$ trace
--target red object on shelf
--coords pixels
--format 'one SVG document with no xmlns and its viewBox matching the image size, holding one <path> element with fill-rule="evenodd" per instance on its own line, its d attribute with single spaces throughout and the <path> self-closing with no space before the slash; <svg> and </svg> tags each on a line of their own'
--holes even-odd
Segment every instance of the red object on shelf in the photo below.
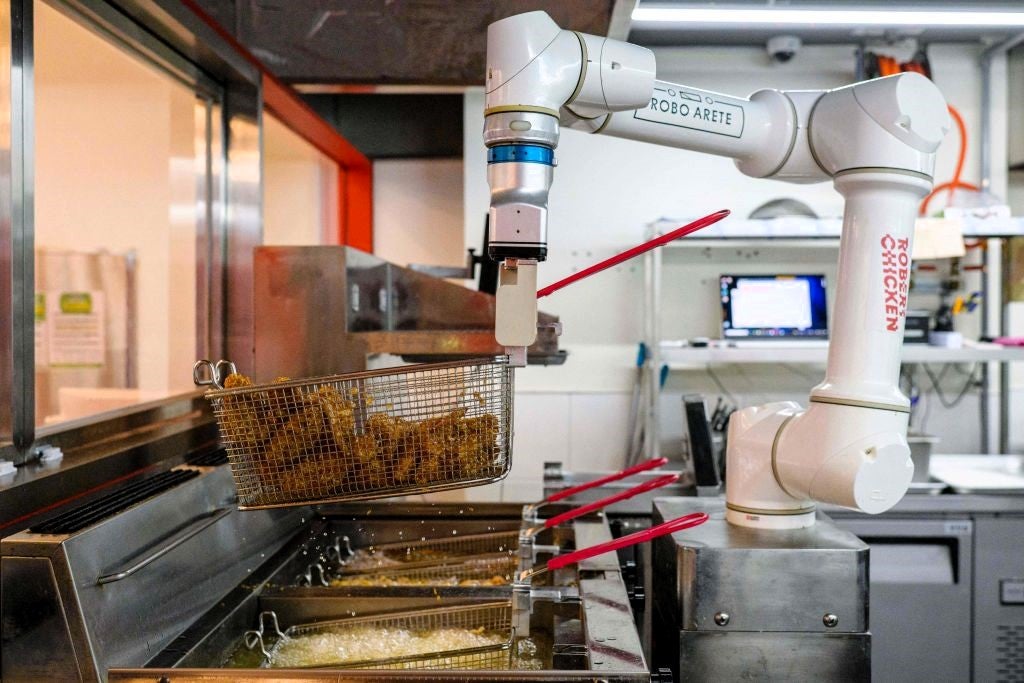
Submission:
<svg viewBox="0 0 1024 683">
<path fill-rule="evenodd" d="M 707 521 L 709 517 L 706 513 L 692 513 L 644 530 L 639 531 L 601 544 L 554 557 L 545 564 L 547 570 L 553 571 L 589 558 L 626 547 L 649 541 L 667 534 L 673 533 L 697 526 Z"/>
<path fill-rule="evenodd" d="M 720 210 L 651 240 L 584 269 L 550 285 L 540 289 L 537 293 L 538 299 L 549 295 L 569 285 L 661 246 L 713 224 L 730 215 L 731 210 Z"/>
<path fill-rule="evenodd" d="M 561 490 L 544 499 L 541 504 L 553 503 L 570 497 L 574 495 L 605 484 L 623 479 L 638 473 L 663 466 L 669 462 L 667 458 L 661 457 L 651 459 L 622 470 L 579 485 Z"/>
<path fill-rule="evenodd" d="M 998 337 L 993 340 L 994 343 L 1005 346 L 1020 347 L 1024 347 L 1024 337 Z"/>
<path fill-rule="evenodd" d="M 551 528 L 585 515 L 599 510 L 615 503 L 670 484 L 675 482 L 680 478 L 681 472 L 674 472 L 650 480 L 626 490 L 573 509 L 547 519 L 544 523 L 544 527 Z"/>
</svg>

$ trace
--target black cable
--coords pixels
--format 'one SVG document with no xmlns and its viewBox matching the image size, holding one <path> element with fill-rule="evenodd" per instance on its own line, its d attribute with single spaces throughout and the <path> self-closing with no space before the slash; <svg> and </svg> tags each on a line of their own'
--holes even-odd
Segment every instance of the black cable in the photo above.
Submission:
<svg viewBox="0 0 1024 683">
<path fill-rule="evenodd" d="M 967 380 L 955 398 L 951 401 L 945 396 L 940 387 L 940 383 L 951 365 L 947 363 L 937 377 L 926 364 L 922 366 L 932 385 L 933 391 L 943 407 L 949 409 L 955 408 L 969 392 L 978 381 L 975 376 L 975 372 L 977 367 L 977 363 L 973 364 Z"/>
<path fill-rule="evenodd" d="M 779 365 L 788 371 L 804 380 L 815 384 L 819 383 L 821 379 L 820 375 L 813 375 L 810 373 L 803 372 L 791 363 L 782 363 Z"/>
<path fill-rule="evenodd" d="M 734 404 L 738 405 L 739 403 L 727 388 L 723 384 L 712 370 L 710 365 L 706 365 L 705 369 L 707 373 L 721 392 Z"/>
<path fill-rule="evenodd" d="M 927 433 L 927 427 L 932 412 L 933 402 L 932 397 L 923 389 L 925 388 L 919 386 L 919 401 L 924 401 L 924 414 L 921 420 L 919 420 L 919 429 L 920 433 L 925 434 Z"/>
<path fill-rule="evenodd" d="M 898 383 L 899 390 L 907 395 L 910 400 L 910 409 L 908 421 L 908 426 L 913 426 L 915 418 L 919 416 L 918 407 L 920 403 L 920 396 L 916 394 L 916 389 L 913 378 L 913 364 L 901 366 Z"/>
</svg>

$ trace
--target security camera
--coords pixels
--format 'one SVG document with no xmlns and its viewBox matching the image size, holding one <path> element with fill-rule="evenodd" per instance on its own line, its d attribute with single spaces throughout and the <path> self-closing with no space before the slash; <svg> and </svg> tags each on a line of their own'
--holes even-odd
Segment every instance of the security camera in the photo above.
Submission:
<svg viewBox="0 0 1024 683">
<path fill-rule="evenodd" d="M 780 36 L 775 36 L 769 39 L 766 46 L 770 56 L 775 62 L 784 63 L 790 61 L 802 46 L 802 41 L 798 36 L 784 35 Z"/>
</svg>

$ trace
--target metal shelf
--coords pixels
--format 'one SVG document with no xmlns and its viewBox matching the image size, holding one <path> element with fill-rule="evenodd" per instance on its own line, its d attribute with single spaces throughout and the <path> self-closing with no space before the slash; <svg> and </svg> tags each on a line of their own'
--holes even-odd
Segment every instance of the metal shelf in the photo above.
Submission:
<svg viewBox="0 0 1024 683">
<path fill-rule="evenodd" d="M 669 249 L 717 246 L 740 246 L 745 243 L 750 245 L 788 247 L 836 247 L 838 243 L 842 222 L 840 218 L 826 218 L 786 217 L 773 219 L 731 219 L 707 227 L 683 239 L 672 242 L 664 247 Z M 980 219 L 965 216 L 963 220 L 963 236 L 968 238 L 1024 236 L 1024 217 Z M 663 234 L 687 222 L 683 220 L 661 219 L 649 225 L 649 231 L 652 235 Z"/>
<path fill-rule="evenodd" d="M 661 361 L 672 370 L 692 369 L 707 365 L 730 364 L 826 364 L 828 351 L 827 346 L 771 348 L 744 348 L 713 346 L 697 348 L 693 347 L 681 347 L 663 343 L 660 349 Z M 913 344 L 904 345 L 902 363 L 952 363 L 1024 361 L 1024 347 L 1009 347 L 988 343 L 970 343 L 959 349 L 953 349 Z"/>
</svg>

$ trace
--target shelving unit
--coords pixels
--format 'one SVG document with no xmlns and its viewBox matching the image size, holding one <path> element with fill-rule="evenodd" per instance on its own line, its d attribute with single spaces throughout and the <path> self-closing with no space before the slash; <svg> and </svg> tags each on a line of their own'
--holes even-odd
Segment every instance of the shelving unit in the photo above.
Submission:
<svg viewBox="0 0 1024 683">
<path fill-rule="evenodd" d="M 673 370 L 691 369 L 702 366 L 728 364 L 770 364 L 775 363 L 798 364 L 825 364 L 829 347 L 820 345 L 804 348 L 785 347 L 779 348 L 705 347 L 701 348 L 675 346 L 662 341 L 660 352 L 660 362 Z M 904 364 L 923 363 L 1024 362 L 1024 347 L 1009 347 L 988 343 L 970 343 L 959 349 L 950 349 L 918 344 L 904 344 L 902 360 Z"/>
<path fill-rule="evenodd" d="M 658 374 L 663 364 L 673 371 L 697 370 L 710 365 L 737 364 L 753 365 L 777 363 L 796 364 L 826 364 L 828 346 L 801 348 L 742 348 L 715 346 L 699 348 L 678 346 L 664 340 L 660 328 L 662 262 L 666 255 L 702 248 L 771 249 L 838 249 L 841 219 L 791 218 L 764 220 L 731 220 L 711 226 L 695 234 L 648 253 L 645 257 L 644 328 L 646 344 L 653 352 L 647 363 L 646 391 L 643 396 L 647 434 L 658 434 Z M 982 363 L 981 442 L 979 452 L 993 452 L 989 423 L 989 388 L 992 376 L 999 378 L 998 417 L 998 452 L 1007 452 L 1009 439 L 1009 362 L 1024 362 L 1024 348 L 967 342 L 961 350 L 910 344 L 904 346 L 903 359 L 904 364 L 960 363 Z M 1024 235 L 1024 217 L 999 219 L 963 219 L 964 237 L 989 239 L 989 248 L 985 251 L 986 267 L 999 263 L 1005 238 Z M 649 225 L 649 237 L 670 231 L 687 221 L 663 219 Z M 989 304 L 1004 308 L 1003 291 L 983 293 Z M 646 456 L 657 456 L 658 442 L 656 438 L 645 441 Z"/>
<path fill-rule="evenodd" d="M 758 243 L 770 243 L 775 247 L 809 247 L 831 245 L 838 245 L 842 223 L 841 218 L 811 218 L 794 216 L 774 219 L 730 219 L 707 227 L 685 238 L 665 246 L 670 249 L 705 246 L 716 242 L 730 247 L 738 242 L 751 244 Z M 963 235 L 968 238 L 998 238 L 1024 235 L 1024 217 L 994 218 L 981 219 L 969 216 L 962 219 Z M 684 220 L 662 219 L 651 225 L 651 235 L 663 234 L 688 222 Z"/>
</svg>

